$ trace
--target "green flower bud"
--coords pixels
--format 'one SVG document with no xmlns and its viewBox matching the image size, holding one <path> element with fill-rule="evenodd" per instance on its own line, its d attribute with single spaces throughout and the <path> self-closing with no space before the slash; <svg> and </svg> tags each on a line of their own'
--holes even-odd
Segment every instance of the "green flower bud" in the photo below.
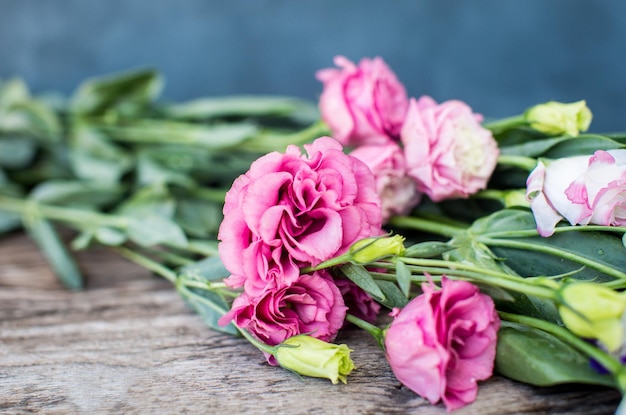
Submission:
<svg viewBox="0 0 626 415">
<path fill-rule="evenodd" d="M 357 264 L 367 264 L 376 261 L 385 257 L 402 255 L 405 251 L 404 242 L 405 238 L 399 235 L 392 235 L 394 236 L 382 237 L 375 237 L 362 239 L 356 242 L 351 246 L 349 251 L 350 261 Z"/>
<path fill-rule="evenodd" d="M 592 114 L 585 101 L 581 100 L 573 103 L 563 103 L 552 101 L 532 107 L 525 112 L 524 116 L 527 123 L 534 129 L 541 132 L 552 135 L 557 135 L 566 134 L 572 136 L 577 136 L 579 132 L 583 132 L 588 129 L 592 119 Z"/>
<path fill-rule="evenodd" d="M 626 294 L 615 291 L 599 284 L 582 282 L 566 284 L 560 291 L 560 296 L 562 303 L 559 307 L 559 312 L 565 326 L 574 333 L 582 337 L 597 339 L 610 351 L 614 351 L 620 348 L 624 339 L 624 329 L 622 320 L 626 309 Z"/>
<path fill-rule="evenodd" d="M 339 379 L 346 384 L 348 376 L 354 368 L 354 364 L 350 357 L 351 350 L 344 344 L 338 345 L 330 343 L 305 335 L 298 335 L 287 339 L 276 347 L 274 355 L 281 367 L 288 369 L 305 376 L 324 378 L 328 378 L 333 384 L 337 384 Z"/>
</svg>

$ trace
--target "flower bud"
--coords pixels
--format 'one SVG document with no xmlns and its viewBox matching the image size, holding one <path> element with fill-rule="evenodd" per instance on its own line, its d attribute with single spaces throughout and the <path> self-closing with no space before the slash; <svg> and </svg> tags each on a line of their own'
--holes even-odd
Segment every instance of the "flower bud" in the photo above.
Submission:
<svg viewBox="0 0 626 415">
<path fill-rule="evenodd" d="M 611 352 L 620 348 L 624 338 L 624 328 L 622 322 L 623 316 L 626 309 L 626 294 L 617 292 L 607 287 L 594 283 L 579 282 L 567 284 L 561 289 L 560 294 L 562 303 L 559 307 L 559 312 L 565 326 L 574 333 L 582 337 L 597 339 Z"/>
<path fill-rule="evenodd" d="M 349 252 L 350 260 L 355 263 L 360 264 L 367 264 L 389 256 L 402 255 L 405 251 L 404 243 L 405 238 L 399 235 L 395 235 L 387 237 L 374 237 L 362 239 L 353 244 L 350 248 Z"/>
<path fill-rule="evenodd" d="M 552 135 L 556 135 L 567 134 L 571 136 L 577 136 L 579 132 L 583 132 L 588 129 L 592 119 L 592 113 L 586 105 L 586 101 L 582 100 L 571 103 L 563 103 L 552 101 L 532 107 L 525 112 L 524 116 L 527 123 L 534 129 L 541 132 Z"/>
<path fill-rule="evenodd" d="M 313 377 L 328 378 L 333 384 L 337 384 L 339 380 L 346 384 L 347 377 L 354 368 L 354 364 L 350 357 L 351 350 L 344 344 L 338 345 L 325 342 L 307 335 L 299 335 L 288 338 L 277 346 L 275 351 L 274 356 L 281 367 L 291 370 L 301 375 Z"/>
</svg>

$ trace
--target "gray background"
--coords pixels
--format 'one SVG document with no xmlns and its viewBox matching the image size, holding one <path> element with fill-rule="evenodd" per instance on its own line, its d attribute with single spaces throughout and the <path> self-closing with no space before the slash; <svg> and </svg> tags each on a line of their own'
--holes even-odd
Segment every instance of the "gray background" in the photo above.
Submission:
<svg viewBox="0 0 626 415">
<path fill-rule="evenodd" d="M 439 100 L 455 98 L 467 101 L 473 108 L 491 118 L 516 114 L 535 103 L 552 99 L 564 101 L 586 99 L 594 114 L 593 131 L 626 130 L 626 2 L 619 0 L 482 0 L 469 1 L 435 0 L 430 1 L 408 0 L 367 1 L 363 0 L 175 0 L 0 0 L 0 78 L 23 76 L 35 92 L 54 90 L 70 93 L 85 77 L 149 65 L 158 69 L 166 76 L 165 98 L 178 101 L 202 96 L 233 94 L 286 94 L 316 100 L 322 87 L 314 78 L 315 70 L 332 65 L 333 56 L 340 53 L 355 61 L 366 56 L 381 56 L 392 66 L 412 96 L 428 94 Z"/>
</svg>

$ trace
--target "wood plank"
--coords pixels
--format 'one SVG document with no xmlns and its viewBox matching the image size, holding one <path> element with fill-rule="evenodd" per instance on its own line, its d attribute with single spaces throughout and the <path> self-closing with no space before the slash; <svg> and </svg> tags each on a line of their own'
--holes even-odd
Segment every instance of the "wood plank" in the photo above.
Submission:
<svg viewBox="0 0 626 415">
<path fill-rule="evenodd" d="M 68 292 L 59 285 L 39 252 L 24 234 L 15 234 L 0 240 L 0 414 L 42 413 L 53 414 L 106 413 L 174 413 L 373 414 L 445 414 L 443 405 L 433 406 L 400 385 L 391 372 L 382 353 L 365 333 L 350 329 L 337 340 L 350 344 L 357 367 L 347 385 L 333 385 L 322 379 L 302 379 L 284 370 L 268 366 L 259 352 L 243 340 L 211 331 L 188 309 L 169 283 L 103 249 L 89 250 L 78 255 L 79 261 L 89 278 L 85 292 Z M 595 414 L 613 413 L 619 402 L 619 393 L 606 388 L 570 385 L 548 388 L 535 388 L 496 376 L 482 384 L 477 401 L 455 413 L 466 414 L 540 413 Z"/>
</svg>

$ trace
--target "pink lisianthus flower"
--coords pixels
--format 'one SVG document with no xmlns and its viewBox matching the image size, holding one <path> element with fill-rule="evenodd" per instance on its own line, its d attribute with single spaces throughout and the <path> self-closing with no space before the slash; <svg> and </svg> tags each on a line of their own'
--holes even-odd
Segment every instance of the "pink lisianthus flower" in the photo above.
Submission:
<svg viewBox="0 0 626 415">
<path fill-rule="evenodd" d="M 324 341 L 332 341 L 343 324 L 347 308 L 344 303 L 340 290 L 333 281 L 329 274 L 324 271 L 319 271 L 312 274 L 301 275 L 299 279 L 291 285 L 267 290 L 258 297 L 254 297 L 245 292 L 235 299 L 230 310 L 219 320 L 219 324 L 226 325 L 232 320 L 237 327 L 247 330 L 258 339 L 271 346 L 276 345 L 293 336 L 301 334 L 306 334 Z M 275 364 L 271 356 L 267 356 L 270 363 Z"/>
<path fill-rule="evenodd" d="M 381 58 L 364 59 L 357 65 L 342 56 L 336 56 L 333 63 L 340 68 L 329 68 L 318 71 L 315 77 L 325 85 L 319 103 L 322 119 L 327 123 L 335 138 L 345 145 L 384 144 L 391 140 L 397 139 L 407 110 L 408 98 L 404 87 L 393 72 Z"/>
<path fill-rule="evenodd" d="M 381 199 L 383 223 L 387 221 L 393 215 L 405 215 L 420 202 L 421 195 L 417 190 L 415 179 L 407 175 L 405 156 L 399 145 L 393 142 L 382 145 L 366 145 L 358 147 L 349 154 L 362 161 L 370 168 L 376 179 L 377 190 Z"/>
<path fill-rule="evenodd" d="M 401 134 L 401 138 L 405 151 L 408 174 L 418 182 L 418 190 L 428 195 L 430 199 L 436 202 L 447 199 L 467 197 L 485 188 L 497 163 L 499 152 L 497 144 L 490 131 L 481 126 L 482 116 L 472 112 L 471 108 L 461 101 L 452 100 L 437 104 L 432 98 L 425 96 L 417 100 L 411 99 Z"/>
<path fill-rule="evenodd" d="M 381 205 L 373 175 L 361 161 L 343 153 L 341 145 L 333 139 L 324 136 L 305 146 L 309 156 L 303 156 L 297 146 L 289 146 L 284 154 L 273 152 L 258 159 L 251 166 L 249 171 L 236 180 L 226 196 L 223 210 L 224 216 L 218 235 L 220 256 L 225 266 L 234 276 L 229 282 L 233 286 L 241 286 L 248 279 L 264 279 L 267 281 L 253 281 L 249 285 L 259 288 L 265 285 L 278 287 L 283 283 L 293 283 L 295 267 L 314 265 L 347 251 L 352 243 L 362 238 L 381 234 Z M 270 269 L 276 277 L 286 279 L 273 284 L 267 280 Z"/>
<path fill-rule="evenodd" d="M 487 379 L 492 375 L 496 350 L 497 334 L 500 324 L 493 301 L 489 296 L 480 293 L 477 287 L 468 282 L 451 280 L 443 277 L 440 291 L 431 283 L 422 284 L 423 294 L 414 299 L 400 311 L 396 309 L 391 314 L 395 317 L 386 333 L 385 344 L 387 358 L 396 377 L 407 387 L 433 403 L 443 400 L 448 411 L 460 408 L 474 401 L 477 394 L 477 381 Z"/>
<path fill-rule="evenodd" d="M 592 224 L 608 226 L 626 226 L 626 150 L 598 150 L 591 156 L 577 156 L 558 159 L 546 165 L 540 161 L 527 180 L 527 197 L 530 201 L 539 234 L 546 237 L 553 234 L 556 224 L 565 217 L 572 225 L 579 224 L 583 225 Z"/>
<path fill-rule="evenodd" d="M 300 269 L 298 265 L 283 247 L 282 243 L 278 240 L 268 243 L 264 243 L 260 238 L 251 243 L 247 249 L 243 251 L 239 259 L 243 270 L 241 274 L 231 274 L 224 282 L 231 287 L 243 287 L 246 293 L 253 296 L 257 296 L 266 290 L 293 284 L 300 277 Z"/>
<path fill-rule="evenodd" d="M 342 295 L 349 314 L 373 324 L 375 323 L 379 314 L 381 307 L 370 295 L 351 281 L 345 278 L 337 278 L 334 280 Z"/>
</svg>

